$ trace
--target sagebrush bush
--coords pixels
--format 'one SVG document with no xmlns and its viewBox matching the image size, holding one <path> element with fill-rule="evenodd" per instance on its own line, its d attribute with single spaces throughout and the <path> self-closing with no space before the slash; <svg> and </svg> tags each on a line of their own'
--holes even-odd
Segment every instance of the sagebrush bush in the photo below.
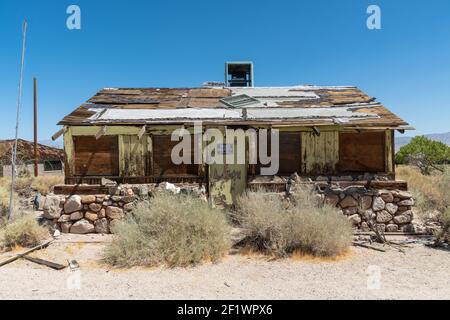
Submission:
<svg viewBox="0 0 450 320">
<path fill-rule="evenodd" d="M 211 209 L 206 202 L 189 195 L 175 195 L 165 192 L 156 193 L 149 201 L 138 204 L 133 213 L 113 227 L 114 238 L 104 251 L 104 260 L 109 264 L 120 267 L 166 265 L 170 267 L 195 265 L 206 260 L 217 261 L 230 250 L 229 227 L 226 217 L 223 212 L 217 209 Z"/>
<path fill-rule="evenodd" d="M 292 205 L 287 207 L 283 199 L 278 195 L 269 195 L 261 191 L 249 192 L 239 198 L 235 218 L 240 224 L 246 235 L 245 243 L 254 249 L 282 257 L 297 251 L 315 256 L 326 257 L 337 256 L 348 248 L 352 242 L 353 232 L 351 225 L 346 217 L 339 213 L 336 209 L 319 202 L 317 197 L 310 188 L 296 190 L 292 200 Z"/>
<path fill-rule="evenodd" d="M 38 223 L 33 215 L 24 215 L 13 219 L 11 222 L 4 222 L 1 227 L 0 234 L 0 242 L 1 246 L 7 248 L 11 248 L 16 246 L 29 247 L 37 245 L 48 236 L 48 230 L 38 224 Z"/>
</svg>

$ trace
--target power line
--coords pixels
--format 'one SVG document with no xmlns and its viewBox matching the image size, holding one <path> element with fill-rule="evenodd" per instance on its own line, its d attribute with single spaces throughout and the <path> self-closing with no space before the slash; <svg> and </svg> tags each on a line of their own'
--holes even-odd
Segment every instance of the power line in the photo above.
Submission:
<svg viewBox="0 0 450 320">
<path fill-rule="evenodd" d="M 8 216 L 8 220 L 10 220 L 12 215 L 13 209 L 13 196 L 15 183 L 16 169 L 17 148 L 18 140 L 19 125 L 20 115 L 20 110 L 22 102 L 22 89 L 23 75 L 25 56 L 26 36 L 27 26 L 27 22 L 28 21 L 24 20 L 23 25 L 23 34 L 21 58 L 20 75 L 18 90 L 17 107 L 16 121 L 15 134 L 15 140 L 13 148 L 12 157 L 12 161 L 11 165 L 12 173 L 10 195 L 10 200 Z"/>
</svg>

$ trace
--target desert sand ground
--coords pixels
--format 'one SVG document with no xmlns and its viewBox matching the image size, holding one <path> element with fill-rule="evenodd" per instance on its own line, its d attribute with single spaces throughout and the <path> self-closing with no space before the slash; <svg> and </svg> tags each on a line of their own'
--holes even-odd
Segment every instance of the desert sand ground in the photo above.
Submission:
<svg viewBox="0 0 450 320">
<path fill-rule="evenodd" d="M 222 262 L 215 264 L 208 263 L 198 267 L 170 269 L 164 268 L 134 268 L 127 270 L 114 269 L 101 263 L 101 257 L 107 236 L 72 236 L 64 235 L 48 248 L 31 255 L 61 263 L 67 263 L 67 259 L 76 259 L 80 266 L 79 272 L 66 269 L 57 271 L 21 259 L 6 266 L 0 268 L 0 299 L 188 299 L 369 299 L 450 299 L 450 251 L 428 248 L 422 244 L 412 244 L 402 253 L 388 248 L 386 253 L 354 247 L 345 255 L 335 260 L 322 260 L 296 256 L 290 259 L 274 260 L 253 254 L 237 254 L 226 257 Z M 20 251 L 0 254 L 0 261 Z M 96 241 L 96 243 L 80 243 L 79 241 Z"/>
</svg>

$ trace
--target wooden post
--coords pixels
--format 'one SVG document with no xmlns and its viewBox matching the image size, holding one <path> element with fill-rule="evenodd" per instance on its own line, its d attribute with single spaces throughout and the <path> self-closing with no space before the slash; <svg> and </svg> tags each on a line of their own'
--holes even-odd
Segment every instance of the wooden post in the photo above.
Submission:
<svg viewBox="0 0 450 320">
<path fill-rule="evenodd" d="M 38 161 L 37 142 L 37 82 L 36 78 L 33 78 L 34 92 L 34 176 L 38 178 Z"/>
</svg>

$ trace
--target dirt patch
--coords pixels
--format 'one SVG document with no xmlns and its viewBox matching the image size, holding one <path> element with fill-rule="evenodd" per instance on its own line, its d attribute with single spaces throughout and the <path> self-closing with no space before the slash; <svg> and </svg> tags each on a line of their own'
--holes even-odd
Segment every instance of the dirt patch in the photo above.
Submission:
<svg viewBox="0 0 450 320">
<path fill-rule="evenodd" d="M 208 263 L 194 268 L 148 268 L 114 269 L 101 263 L 102 253 L 106 241 L 79 244 L 63 239 L 44 250 L 34 253 L 36 257 L 47 258 L 60 263 L 67 263 L 68 258 L 79 261 L 81 285 L 80 290 L 68 288 L 67 281 L 72 274 L 67 270 L 57 271 L 23 260 L 19 260 L 0 269 L 0 283 L 9 288 L 8 292 L 0 291 L 0 299 L 185 299 L 440 299 L 450 299 L 450 280 L 448 269 L 450 262 L 450 251 L 433 249 L 420 244 L 411 244 L 403 253 L 389 249 L 385 253 L 359 248 L 353 248 L 343 256 L 331 261 L 326 261 L 298 254 L 289 259 L 273 259 L 249 253 L 244 255 L 236 254 L 228 256 L 217 264 Z M 368 290 L 369 269 L 374 266 L 380 271 L 380 289 Z M 12 253 L 2 253 L 1 260 Z"/>
</svg>

